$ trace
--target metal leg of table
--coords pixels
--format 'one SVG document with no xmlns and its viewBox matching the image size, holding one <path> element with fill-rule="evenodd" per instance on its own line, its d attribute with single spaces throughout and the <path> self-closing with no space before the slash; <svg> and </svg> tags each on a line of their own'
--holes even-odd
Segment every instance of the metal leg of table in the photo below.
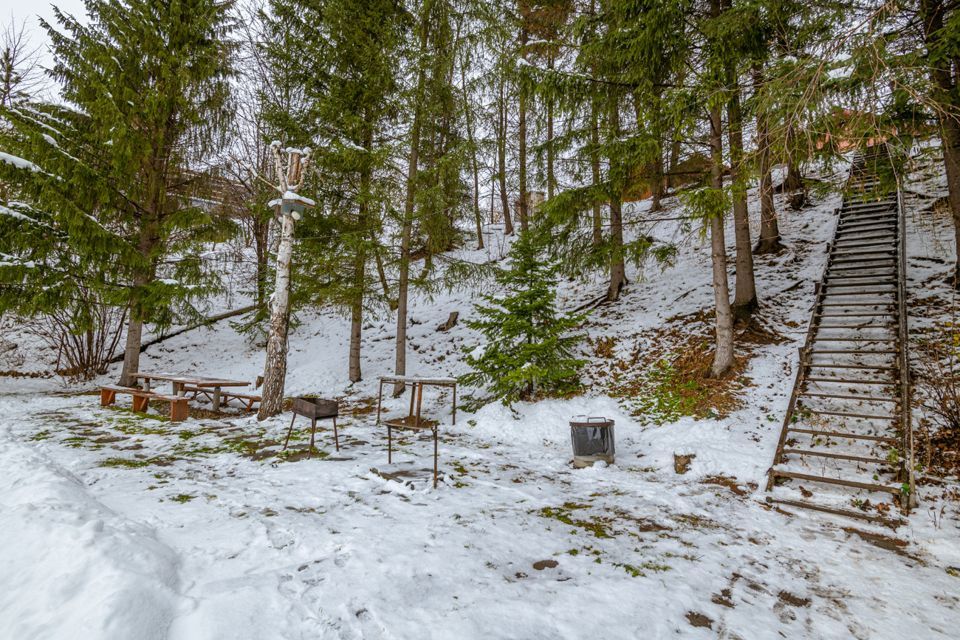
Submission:
<svg viewBox="0 0 960 640">
<path fill-rule="evenodd" d="M 389 423 L 387 427 L 388 431 L 388 464 L 392 463 L 392 429 Z"/>
<path fill-rule="evenodd" d="M 333 425 L 335 440 L 336 451 L 338 452 L 340 451 L 338 435 L 337 424 L 336 415 L 333 418 Z"/>
<path fill-rule="evenodd" d="M 377 413 L 376 424 L 379 424 L 381 419 L 382 398 L 383 384 L 382 379 L 379 384 L 378 400 L 377 409 Z"/>
<path fill-rule="evenodd" d="M 283 449 L 286 450 L 288 446 L 289 441 L 292 431 L 295 419 L 297 418 L 295 413 L 292 417 L 290 425 L 285 441 Z"/>
<path fill-rule="evenodd" d="M 311 434 L 309 450 L 308 456 L 312 457 L 315 446 L 314 444 L 315 440 L 316 418 L 313 418 L 311 422 Z"/>
<path fill-rule="evenodd" d="M 434 427 L 433 431 L 434 443 L 434 458 L 433 481 L 433 486 L 436 490 L 438 483 L 438 429 Z"/>
</svg>

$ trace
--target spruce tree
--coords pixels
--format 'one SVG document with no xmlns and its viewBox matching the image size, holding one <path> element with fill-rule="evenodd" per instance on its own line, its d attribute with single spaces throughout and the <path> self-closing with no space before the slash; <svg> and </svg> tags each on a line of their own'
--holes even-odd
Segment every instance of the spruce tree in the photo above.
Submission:
<svg viewBox="0 0 960 640">
<path fill-rule="evenodd" d="M 574 356 L 574 350 L 581 337 L 573 333 L 583 320 L 583 316 L 558 312 L 556 307 L 557 263 L 545 259 L 532 230 L 521 233 L 510 250 L 510 268 L 499 268 L 495 277 L 501 296 L 483 295 L 485 303 L 476 306 L 479 317 L 465 323 L 471 328 L 481 332 L 484 342 L 478 347 L 466 350 L 466 361 L 474 370 L 461 378 L 461 383 L 475 387 L 483 387 L 488 393 L 487 399 L 474 398 L 472 406 L 479 406 L 490 400 L 499 400 L 508 405 L 520 400 L 530 400 L 548 395 L 571 393 L 580 387 L 578 372 L 584 361 Z"/>
<path fill-rule="evenodd" d="M 19 226 L 13 234 L 4 233 L 5 252 L 15 257 L 2 275 L 3 305 L 26 314 L 40 314 L 83 299 L 70 282 L 95 290 L 97 303 L 129 310 L 122 384 L 131 384 L 137 369 L 144 323 L 171 324 L 180 313 L 197 313 L 189 302 L 215 286 L 217 274 L 204 270 L 199 254 L 204 242 L 223 239 L 234 230 L 229 221 L 206 212 L 191 199 L 201 181 L 194 170 L 218 147 L 229 110 L 230 55 L 228 6 L 215 0 L 87 0 L 88 25 L 56 10 L 60 30 L 45 23 L 54 57 L 52 76 L 59 82 L 64 105 L 34 104 L 6 109 L 0 115 L 13 125 L 8 148 L 27 161 L 0 166 L 5 178 L 17 182 L 18 201 L 2 203 L 29 213 L 13 220 Z"/>
<path fill-rule="evenodd" d="M 268 56 L 271 66 L 285 74 L 284 82 L 297 88 L 297 99 L 287 108 L 269 111 L 266 121 L 291 143 L 314 147 L 314 180 L 308 177 L 301 194 L 317 201 L 317 208 L 297 225 L 304 238 L 296 246 L 298 272 L 293 274 L 294 299 L 336 304 L 349 310 L 351 322 L 349 353 L 349 379 L 355 383 L 362 378 L 360 354 L 365 311 L 385 303 L 372 292 L 369 264 L 381 254 L 380 235 L 385 216 L 401 198 L 393 168 L 393 127 L 400 114 L 401 47 L 407 35 L 407 14 L 396 0 L 272 0 Z"/>
</svg>

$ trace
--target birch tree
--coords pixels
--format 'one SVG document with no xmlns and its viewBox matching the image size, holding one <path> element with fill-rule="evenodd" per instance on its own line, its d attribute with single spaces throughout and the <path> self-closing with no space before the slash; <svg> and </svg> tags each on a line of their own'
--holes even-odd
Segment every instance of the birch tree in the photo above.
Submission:
<svg viewBox="0 0 960 640">
<path fill-rule="evenodd" d="M 301 196 L 296 192 L 301 188 L 310 163 L 310 149 L 287 149 L 282 152 L 280 141 L 275 141 L 271 144 L 276 174 L 279 178 L 277 189 L 282 198 L 271 202 L 277 209 L 281 228 L 276 263 L 276 275 L 274 291 L 272 297 L 269 331 L 263 379 L 263 388 L 258 419 L 263 420 L 281 412 L 287 364 L 287 347 L 289 323 L 291 262 L 294 242 L 294 223 L 300 217 L 299 213 L 304 207 L 313 205 L 312 201 Z M 286 153 L 286 167 L 282 158 Z"/>
</svg>

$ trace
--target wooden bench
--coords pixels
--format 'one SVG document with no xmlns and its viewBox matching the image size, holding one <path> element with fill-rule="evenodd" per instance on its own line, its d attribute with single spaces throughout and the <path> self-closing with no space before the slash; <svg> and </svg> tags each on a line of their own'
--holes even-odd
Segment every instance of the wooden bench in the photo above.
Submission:
<svg viewBox="0 0 960 640">
<path fill-rule="evenodd" d="M 220 396 L 222 403 L 226 404 L 232 399 L 239 400 L 243 405 L 244 410 L 249 412 L 254 410 L 254 405 L 261 401 L 261 396 L 257 394 L 252 394 L 223 390 Z M 193 394 L 189 397 L 196 399 L 201 396 L 212 403 L 214 400 L 214 390 L 211 388 L 207 388 L 188 385 L 184 385 L 182 388 L 185 394 Z"/>
<path fill-rule="evenodd" d="M 231 399 L 236 399 L 240 401 L 244 404 L 244 410 L 249 412 L 254 410 L 254 404 L 261 402 L 261 396 L 256 394 L 249 394 L 230 391 L 223 391 L 220 396 L 225 404 Z"/>
<path fill-rule="evenodd" d="M 115 385 L 107 385 L 100 388 L 101 406 L 110 406 L 116 402 L 116 397 L 118 393 L 131 395 L 133 400 L 133 410 L 139 412 L 146 412 L 150 400 L 157 400 L 169 402 L 170 406 L 170 421 L 175 422 L 186 420 L 189 416 L 189 409 L 186 397 L 171 395 L 158 394 L 133 387 L 126 387 Z"/>
</svg>

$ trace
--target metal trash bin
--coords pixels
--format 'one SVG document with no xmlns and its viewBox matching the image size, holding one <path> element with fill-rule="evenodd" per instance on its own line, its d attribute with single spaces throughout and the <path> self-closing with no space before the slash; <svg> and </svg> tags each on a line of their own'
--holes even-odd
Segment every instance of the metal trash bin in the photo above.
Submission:
<svg viewBox="0 0 960 640">
<path fill-rule="evenodd" d="M 583 468 L 591 466 L 598 461 L 602 461 L 608 464 L 614 463 L 615 455 L 615 445 L 614 420 L 603 417 L 594 417 L 578 416 L 569 422 L 571 429 L 571 438 L 574 456 L 573 463 L 575 468 Z"/>
</svg>

